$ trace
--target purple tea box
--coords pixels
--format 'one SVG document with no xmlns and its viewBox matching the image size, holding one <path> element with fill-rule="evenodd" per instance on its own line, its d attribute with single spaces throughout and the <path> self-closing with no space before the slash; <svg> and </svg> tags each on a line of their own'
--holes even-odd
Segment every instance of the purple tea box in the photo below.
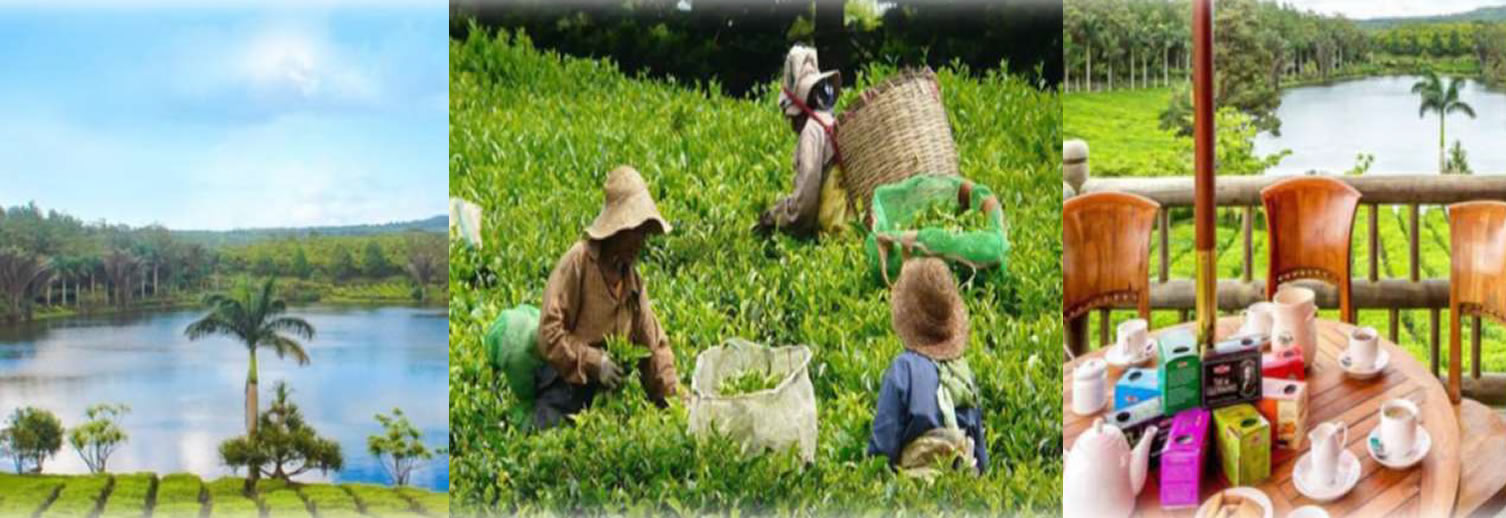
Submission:
<svg viewBox="0 0 1506 518">
<path fill-rule="evenodd" d="M 1191 508 L 1198 505 L 1203 473 L 1209 447 L 1207 436 L 1212 416 L 1207 409 L 1195 408 L 1177 413 L 1173 418 L 1165 444 L 1161 451 L 1160 468 L 1160 499 L 1163 509 Z"/>
<path fill-rule="evenodd" d="M 1122 375 L 1115 384 L 1114 395 L 1114 410 L 1124 409 L 1149 400 L 1161 397 L 1157 370 L 1147 368 L 1131 368 Z"/>
</svg>

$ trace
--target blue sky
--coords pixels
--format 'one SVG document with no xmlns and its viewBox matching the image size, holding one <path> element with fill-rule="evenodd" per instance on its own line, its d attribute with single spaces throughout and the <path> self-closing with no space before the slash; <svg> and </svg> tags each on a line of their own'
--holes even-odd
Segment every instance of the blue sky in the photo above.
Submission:
<svg viewBox="0 0 1506 518">
<path fill-rule="evenodd" d="M 159 223 L 179 230 L 372 223 L 421 218 L 445 213 L 447 201 L 447 10 L 442 1 L 420 6 L 376 4 L 306 8 L 236 6 L 207 8 L 161 5 L 124 9 L 77 4 L 49 10 L 0 3 L 0 206 L 31 202 L 83 218 L 139 225 Z"/>
</svg>

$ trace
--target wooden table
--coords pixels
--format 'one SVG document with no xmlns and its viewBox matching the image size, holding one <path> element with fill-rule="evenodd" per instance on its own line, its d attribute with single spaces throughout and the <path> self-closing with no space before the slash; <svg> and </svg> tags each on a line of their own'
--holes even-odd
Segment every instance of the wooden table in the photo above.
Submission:
<svg viewBox="0 0 1506 518">
<path fill-rule="evenodd" d="M 1460 476 L 1459 429 L 1454 410 L 1440 381 L 1408 353 L 1382 338 L 1381 345 L 1391 355 L 1385 373 L 1367 381 L 1347 378 L 1336 364 L 1353 326 L 1333 321 L 1319 320 L 1319 351 L 1308 373 L 1309 409 L 1308 428 L 1330 420 L 1341 420 L 1349 426 L 1348 449 L 1361 460 L 1362 476 L 1356 487 L 1341 499 L 1321 505 L 1333 516 L 1381 516 L 1385 515 L 1446 516 L 1453 514 Z M 1422 410 L 1422 422 L 1434 441 L 1427 458 L 1414 467 L 1399 472 L 1378 465 L 1365 451 L 1365 440 L 1378 423 L 1378 409 L 1385 401 L 1402 397 L 1417 403 Z M 1295 508 L 1314 503 L 1296 491 L 1292 479 L 1293 468 L 1308 446 L 1304 440 L 1303 451 L 1273 449 L 1272 476 L 1257 486 L 1273 499 L 1275 518 L 1281 518 Z M 1063 379 L 1063 444 L 1070 449 L 1078 435 L 1090 426 L 1094 418 L 1107 414 L 1108 408 L 1093 416 L 1079 416 L 1071 412 L 1071 370 L 1077 361 L 1067 363 Z M 1163 511 L 1159 503 L 1159 470 L 1151 470 L 1137 503 L 1139 516 L 1194 516 L 1195 509 Z M 1206 467 L 1201 500 L 1228 486 L 1219 468 L 1215 446 Z M 1218 321 L 1217 337 L 1229 336 L 1239 327 L 1240 317 L 1225 317 Z M 1124 370 L 1110 367 L 1108 391 Z M 1099 356 L 1107 349 L 1100 349 L 1077 359 Z"/>
</svg>

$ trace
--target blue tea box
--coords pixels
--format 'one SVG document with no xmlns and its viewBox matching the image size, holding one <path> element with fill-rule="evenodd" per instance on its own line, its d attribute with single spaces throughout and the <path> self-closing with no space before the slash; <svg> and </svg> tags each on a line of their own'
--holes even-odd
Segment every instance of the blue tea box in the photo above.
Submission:
<svg viewBox="0 0 1506 518">
<path fill-rule="evenodd" d="M 1154 369 L 1144 368 L 1133 368 L 1126 371 L 1117 381 L 1114 391 L 1114 409 L 1119 410 L 1138 404 L 1153 398 L 1161 397 L 1158 371 Z"/>
</svg>

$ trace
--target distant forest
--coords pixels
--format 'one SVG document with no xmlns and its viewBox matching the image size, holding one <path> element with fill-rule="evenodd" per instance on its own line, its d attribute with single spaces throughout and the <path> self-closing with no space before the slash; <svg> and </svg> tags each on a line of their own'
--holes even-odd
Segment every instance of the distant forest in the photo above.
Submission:
<svg viewBox="0 0 1506 518">
<path fill-rule="evenodd" d="M 957 61 L 979 74 L 1006 66 L 1011 73 L 1029 78 L 1033 84 L 1054 89 L 1061 77 L 1062 10 L 1043 0 L 998 0 L 990 2 L 941 2 L 926 0 L 815 0 L 748 2 L 692 0 L 631 0 L 583 8 L 583 2 L 540 0 L 503 0 L 498 2 L 452 1 L 452 38 L 464 39 L 472 22 L 487 27 L 525 31 L 535 46 L 577 56 L 612 59 L 623 71 L 715 86 L 724 93 L 737 96 L 753 95 L 755 87 L 775 81 L 787 49 L 794 43 L 812 44 L 819 51 L 822 69 L 840 69 L 847 79 L 869 63 L 938 67 Z"/>
</svg>

